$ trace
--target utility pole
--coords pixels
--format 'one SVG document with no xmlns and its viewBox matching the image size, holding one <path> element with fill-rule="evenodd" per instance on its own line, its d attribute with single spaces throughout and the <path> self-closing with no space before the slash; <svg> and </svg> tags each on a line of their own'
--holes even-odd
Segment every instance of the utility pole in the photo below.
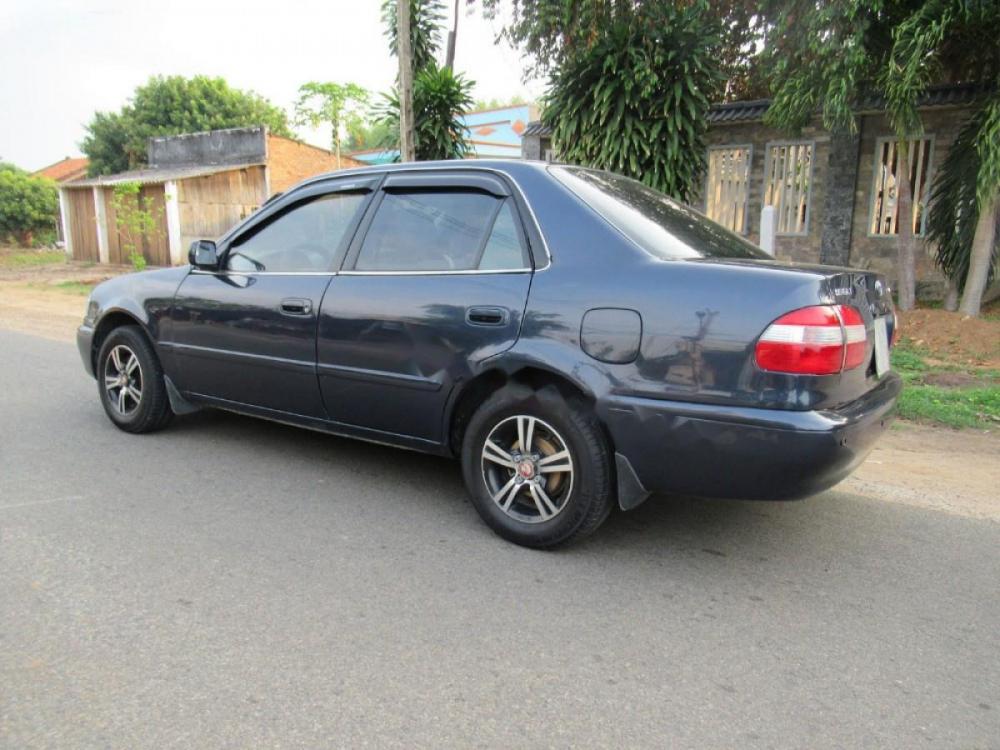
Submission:
<svg viewBox="0 0 1000 750">
<path fill-rule="evenodd" d="M 413 67 L 410 10 L 410 0 L 397 0 L 397 43 L 399 64 L 400 142 L 400 161 L 405 162 L 415 161 L 413 95 Z"/>
</svg>

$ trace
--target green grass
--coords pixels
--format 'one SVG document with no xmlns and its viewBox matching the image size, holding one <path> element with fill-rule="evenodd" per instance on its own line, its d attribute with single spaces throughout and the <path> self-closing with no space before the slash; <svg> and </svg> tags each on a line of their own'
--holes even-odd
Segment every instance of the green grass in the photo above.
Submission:
<svg viewBox="0 0 1000 750">
<path fill-rule="evenodd" d="M 1000 426 L 1000 372 L 993 370 L 978 370 L 951 365 L 929 365 L 926 360 L 932 353 L 900 342 L 892 351 L 893 366 L 904 379 L 905 386 L 899 402 L 899 417 L 916 421 L 940 424 L 955 428 L 987 428 Z M 949 387 L 925 382 L 929 377 L 941 373 L 963 373 L 969 380 L 968 385 Z"/>
<path fill-rule="evenodd" d="M 0 253 L 0 269 L 9 270 L 14 270 L 47 265 L 66 263 L 66 254 L 60 251 L 16 251 L 9 253 Z"/>
<path fill-rule="evenodd" d="M 55 291 L 72 295 L 87 296 L 91 293 L 97 282 L 91 281 L 76 281 L 68 280 L 55 283 L 46 283 L 36 282 L 28 283 L 26 286 L 33 289 Z"/>
<path fill-rule="evenodd" d="M 95 285 L 93 282 L 68 281 L 64 281 L 53 285 L 57 290 L 70 294 L 88 296 L 92 291 Z"/>
</svg>

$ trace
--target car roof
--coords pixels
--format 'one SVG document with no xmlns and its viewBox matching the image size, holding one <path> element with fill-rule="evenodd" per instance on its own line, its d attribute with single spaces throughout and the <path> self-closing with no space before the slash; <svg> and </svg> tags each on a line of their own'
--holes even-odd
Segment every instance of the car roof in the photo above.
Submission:
<svg viewBox="0 0 1000 750">
<path fill-rule="evenodd" d="M 290 188 L 287 192 L 309 185 L 331 179 L 356 176 L 375 176 L 388 173 L 411 171 L 422 171 L 434 169 L 463 170 L 481 170 L 501 173 L 515 179 L 518 173 L 524 174 L 528 171 L 544 171 L 548 163 L 539 161 L 492 159 L 465 159 L 463 160 L 444 160 L 397 163 L 350 168 L 320 174 L 307 179 Z"/>
</svg>

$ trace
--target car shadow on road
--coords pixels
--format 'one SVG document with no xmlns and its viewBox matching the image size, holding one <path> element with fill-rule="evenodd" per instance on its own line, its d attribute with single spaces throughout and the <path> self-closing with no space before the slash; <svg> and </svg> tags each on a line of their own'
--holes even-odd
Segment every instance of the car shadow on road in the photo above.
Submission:
<svg viewBox="0 0 1000 750">
<path fill-rule="evenodd" d="M 793 565 L 827 555 L 835 557 L 890 543 L 885 540 L 899 535 L 901 528 L 926 516 L 927 512 L 833 490 L 801 501 L 761 501 L 717 500 L 670 496 L 652 496 L 638 508 L 628 512 L 614 511 L 602 528 L 591 537 L 554 553 L 571 558 L 607 557 L 618 553 L 655 558 L 685 556 L 721 562 L 729 558 Z M 282 461 L 287 455 L 321 471 L 347 470 L 376 477 L 385 491 L 375 496 L 386 505 L 382 510 L 391 514 L 396 506 L 418 500 L 423 514 L 440 514 L 449 536 L 471 545 L 490 543 L 505 545 L 482 525 L 468 501 L 457 461 L 221 412 L 205 411 L 179 419 L 169 428 L 172 440 L 183 436 L 228 452 L 224 445 L 231 441 L 233 451 L 251 440 L 259 461 Z M 467 507 L 456 514 L 458 504 Z"/>
</svg>

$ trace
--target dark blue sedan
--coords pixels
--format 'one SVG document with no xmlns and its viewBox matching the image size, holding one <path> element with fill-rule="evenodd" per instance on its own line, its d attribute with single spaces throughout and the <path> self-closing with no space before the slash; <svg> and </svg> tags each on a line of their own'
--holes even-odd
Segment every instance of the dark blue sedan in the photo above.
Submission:
<svg viewBox="0 0 1000 750">
<path fill-rule="evenodd" d="M 775 262 L 747 241 L 641 183 L 611 173 L 538 163 L 477 161 L 410 164 L 340 172 L 308 180 L 270 202 L 219 240 L 193 243 L 189 265 L 114 278 L 95 288 L 77 338 L 85 367 L 97 380 L 102 405 L 115 426 L 137 434 L 163 428 L 173 416 L 208 406 L 372 441 L 460 458 L 472 503 L 489 526 L 506 539 L 533 547 L 551 547 L 594 531 L 616 505 L 628 511 L 656 492 L 722 498 L 791 499 L 821 491 L 841 480 L 862 461 L 891 418 L 902 381 L 888 366 L 896 320 L 887 284 L 877 273 Z"/>
</svg>

